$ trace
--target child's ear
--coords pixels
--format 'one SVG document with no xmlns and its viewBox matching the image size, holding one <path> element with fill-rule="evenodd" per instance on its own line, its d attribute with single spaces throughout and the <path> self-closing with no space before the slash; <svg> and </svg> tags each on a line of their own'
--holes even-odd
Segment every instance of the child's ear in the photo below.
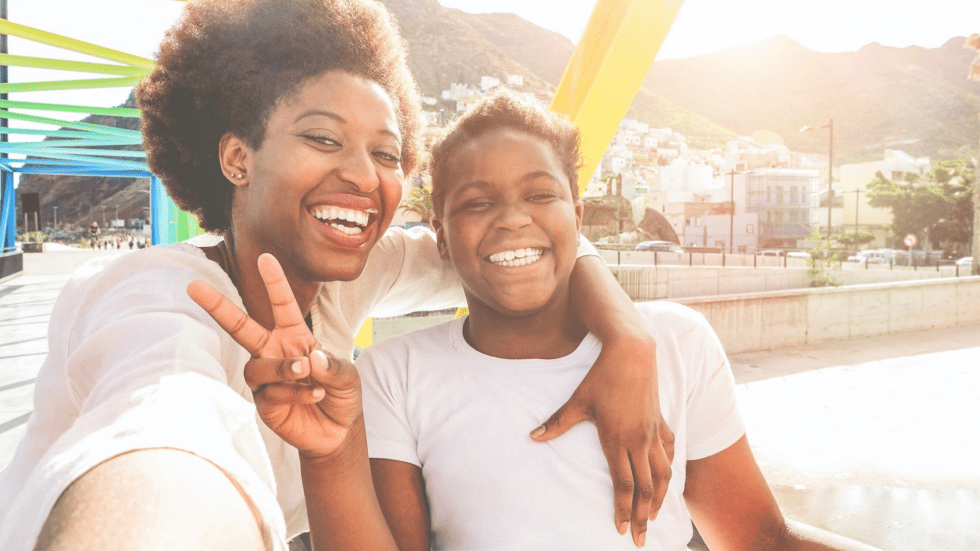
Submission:
<svg viewBox="0 0 980 551">
<path fill-rule="evenodd" d="M 574 203 L 575 212 L 576 220 L 576 228 L 579 233 L 581 232 L 582 222 L 584 214 L 584 206 L 581 200 L 576 199 Z"/>
<path fill-rule="evenodd" d="M 445 229 L 440 219 L 434 216 L 430 220 L 430 226 L 436 234 L 436 242 L 440 257 L 444 260 L 449 260 L 448 247 L 445 237 Z"/>
</svg>

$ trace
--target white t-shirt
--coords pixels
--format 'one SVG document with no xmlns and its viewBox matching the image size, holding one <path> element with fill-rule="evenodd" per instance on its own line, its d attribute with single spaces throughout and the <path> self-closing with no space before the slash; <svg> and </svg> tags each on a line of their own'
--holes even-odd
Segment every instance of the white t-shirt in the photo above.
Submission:
<svg viewBox="0 0 980 551">
<path fill-rule="evenodd" d="M 594 550 L 635 549 L 629 534 L 620 536 L 615 529 L 612 478 L 594 426 L 583 422 L 549 443 L 533 443 L 528 434 L 567 400 L 599 354 L 601 344 L 589 334 L 571 355 L 553 360 L 505 360 L 484 355 L 467 344 L 463 336 L 464 317 L 451 322 L 384 341 L 364 351 L 356 363 L 363 382 L 369 457 L 402 461 L 421 467 L 430 510 L 433 550 Z M 686 461 L 714 455 L 735 443 L 745 432 L 737 409 L 732 372 L 718 338 L 702 315 L 686 307 L 666 301 L 637 304 L 643 322 L 657 343 L 657 360 L 662 414 L 677 438 L 673 474 L 658 518 L 649 524 L 646 549 L 684 550 L 692 535 L 689 513 L 683 499 Z"/>
<path fill-rule="evenodd" d="M 157 246 L 124 255 L 111 262 L 97 261 L 83 266 L 65 286 L 53 309 L 49 326 L 49 353 L 35 380 L 34 409 L 14 456 L 0 475 L 0 550 L 31 550 L 54 502 L 71 482 L 106 459 L 136 449 L 173 448 L 188 451 L 212 461 L 235 479 L 262 513 L 264 538 L 267 549 L 285 549 L 287 539 L 309 529 L 297 452 L 258 420 L 242 371 L 249 355 L 186 295 L 186 284 L 195 279 L 206 281 L 244 310 L 240 296 L 225 272 L 193 245 Z M 314 333 L 323 347 L 338 356 L 351 358 L 354 334 L 368 316 L 401 314 L 417 310 L 446 308 L 465 304 L 456 273 L 439 258 L 431 231 L 391 229 L 376 245 L 361 276 L 354 281 L 324 283 L 312 312 Z"/>
<path fill-rule="evenodd" d="M 80 268 L 63 289 L 54 306 L 48 329 L 49 353 L 35 381 L 34 409 L 15 454 L 0 476 L 0 551 L 30 550 L 57 498 L 72 481 L 103 461 L 132 450 L 159 448 L 181 449 L 208 459 L 234 478 L 261 512 L 266 549 L 286 549 L 286 540 L 309 529 L 297 452 L 258 420 L 242 371 L 249 355 L 186 295 L 186 287 L 193 279 L 206 281 L 244 310 L 240 296 L 225 272 L 194 245 L 155 246 L 108 260 L 96 260 Z M 421 310 L 437 310 L 466 304 L 456 271 L 439 256 L 431 230 L 391 228 L 376 244 L 361 275 L 354 282 L 324 282 L 311 312 L 315 336 L 323 348 L 339 357 L 352 358 L 354 336 L 367 317 L 396 315 Z M 597 253 L 584 239 L 579 246 L 579 256 Z M 221 239 L 201 239 L 200 245 L 213 245 Z"/>
</svg>

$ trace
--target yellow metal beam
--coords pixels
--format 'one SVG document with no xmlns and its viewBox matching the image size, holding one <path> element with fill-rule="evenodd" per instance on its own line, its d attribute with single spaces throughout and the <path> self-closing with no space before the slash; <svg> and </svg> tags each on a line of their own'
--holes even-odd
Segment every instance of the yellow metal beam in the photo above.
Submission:
<svg viewBox="0 0 980 551">
<path fill-rule="evenodd" d="M 554 111 L 567 115 L 581 131 L 582 167 L 579 174 L 579 190 L 583 192 L 646 76 L 682 5 L 684 0 L 598 0 L 586 29 L 576 48 L 556 91 L 551 107 Z"/>
</svg>

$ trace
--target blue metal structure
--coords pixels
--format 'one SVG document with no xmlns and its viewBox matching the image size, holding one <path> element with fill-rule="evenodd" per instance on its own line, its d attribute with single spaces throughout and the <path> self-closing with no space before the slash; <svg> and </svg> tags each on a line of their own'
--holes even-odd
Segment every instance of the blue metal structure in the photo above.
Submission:
<svg viewBox="0 0 980 551">
<path fill-rule="evenodd" d="M 159 179 L 150 172 L 145 161 L 145 152 L 110 148 L 115 146 L 138 145 L 143 141 L 139 131 L 61 119 L 31 113 L 44 112 L 77 113 L 129 118 L 139 118 L 139 110 L 129 108 L 113 108 L 14 101 L 7 99 L 7 94 L 28 91 L 67 90 L 132 86 L 153 68 L 153 61 L 10 22 L 0 17 L 0 34 L 13 36 L 89 55 L 112 63 L 90 63 L 10 55 L 0 50 L 0 64 L 4 78 L 0 79 L 0 227 L 0 253 L 14 250 L 16 231 L 16 196 L 13 183 L 14 173 L 151 179 L 150 206 L 153 244 L 172 243 L 200 233 L 194 217 L 180 211 L 166 194 Z M 111 78 L 50 81 L 12 84 L 5 81 L 7 66 L 17 66 L 87 73 L 115 75 Z M 53 129 L 10 128 L 7 123 L 12 120 L 53 127 Z M 6 139 L 11 135 L 43 136 L 45 141 L 11 142 Z"/>
</svg>

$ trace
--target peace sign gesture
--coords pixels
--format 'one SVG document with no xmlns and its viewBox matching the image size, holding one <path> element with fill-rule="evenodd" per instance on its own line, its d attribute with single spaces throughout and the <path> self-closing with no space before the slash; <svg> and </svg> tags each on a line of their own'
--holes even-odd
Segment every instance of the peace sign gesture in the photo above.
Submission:
<svg viewBox="0 0 980 551">
<path fill-rule="evenodd" d="M 202 281 L 192 281 L 187 288 L 188 295 L 199 305 L 240 345 L 253 355 L 244 368 L 244 378 L 252 393 L 260 419 L 285 441 L 299 450 L 302 455 L 313 458 L 326 457 L 336 451 L 345 440 L 352 426 L 362 414 L 359 376 L 350 362 L 324 353 L 307 327 L 281 266 L 271 254 L 263 254 L 258 259 L 258 268 L 270 299 L 275 326 L 271 331 L 259 324 L 210 285 Z"/>
</svg>

